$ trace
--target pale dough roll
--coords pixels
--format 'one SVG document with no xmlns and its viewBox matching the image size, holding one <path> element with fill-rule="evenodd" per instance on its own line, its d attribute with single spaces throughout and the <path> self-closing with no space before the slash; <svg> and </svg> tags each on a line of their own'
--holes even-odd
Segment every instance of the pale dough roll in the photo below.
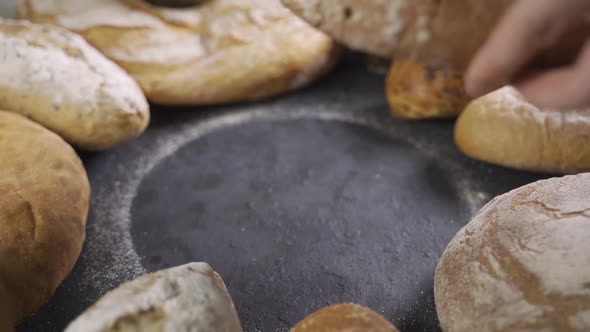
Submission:
<svg viewBox="0 0 590 332">
<path fill-rule="evenodd" d="M 220 276 L 206 263 L 191 263 L 145 275 L 127 283 L 108 293 L 67 327 L 65 332 L 175 332 L 180 331 L 203 332 L 241 332 L 242 328 L 231 298 Z"/>
<path fill-rule="evenodd" d="M 0 109 L 16 112 L 26 116 L 57 133 L 70 143 L 80 148 L 93 150 L 109 148 L 138 136 L 146 127 L 149 121 L 149 107 L 146 99 L 136 82 L 121 68 L 107 59 L 78 35 L 59 27 L 34 24 L 23 21 L 0 19 L 0 57 L 2 61 L 0 68 Z"/>
<path fill-rule="evenodd" d="M 314 29 L 284 8 L 278 0 L 212 0 L 196 7 L 177 9 L 168 9 L 151 6 L 138 0 L 21 0 L 18 15 L 36 22 L 54 23 L 79 33 L 108 57 L 121 65 L 137 80 L 150 100 L 156 103 L 178 105 L 203 105 L 255 100 L 271 96 L 306 85 L 327 71 L 335 62 L 337 47 L 327 35 Z"/>
<path fill-rule="evenodd" d="M 590 170 L 590 110 L 564 112 L 560 111 L 542 110 L 529 103 L 513 87 L 505 87 L 492 93 L 475 100 L 468 105 L 457 121 L 455 132 L 455 140 L 459 148 L 470 157 L 492 163 L 517 169 L 553 173 L 576 173 Z"/>
<path fill-rule="evenodd" d="M 496 198 L 484 207 L 452 240 L 444 252 L 436 270 L 434 290 L 438 317 L 444 331 L 461 332 L 476 331 L 487 332 L 516 331 L 573 332 L 590 331 L 590 210 L 590 173 L 539 181 L 512 191 Z"/>
<path fill-rule="evenodd" d="M 58 286 L 70 272 L 80 253 L 85 236 L 85 227 L 89 202 L 89 184 L 84 167 L 72 148 L 58 136 L 37 124 L 17 114 L 0 111 L 0 331 L 9 331 L 21 320 L 47 301 Z"/>
</svg>

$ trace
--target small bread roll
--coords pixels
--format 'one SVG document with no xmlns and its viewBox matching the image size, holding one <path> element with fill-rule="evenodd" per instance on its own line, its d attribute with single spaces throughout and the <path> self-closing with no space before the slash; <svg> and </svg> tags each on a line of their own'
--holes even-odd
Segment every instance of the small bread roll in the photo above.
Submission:
<svg viewBox="0 0 590 332">
<path fill-rule="evenodd" d="M 204 105 L 256 100 L 272 96 L 306 85 L 327 71 L 335 63 L 336 45 L 327 35 L 314 29 L 284 8 L 278 0 L 211 0 L 194 7 L 176 9 L 152 6 L 140 0 L 21 0 L 18 15 L 36 22 L 54 23 L 79 33 L 108 57 L 122 66 L 138 81 L 150 101 L 171 105 Z"/>
<path fill-rule="evenodd" d="M 175 332 L 180 331 L 203 332 L 241 332 L 242 328 L 231 298 L 220 276 L 206 263 L 192 263 L 146 275 L 127 283 L 108 293 L 67 327 L 65 332 Z"/>
<path fill-rule="evenodd" d="M 508 7 L 515 0 L 463 0 L 443 1 L 421 0 L 334 0 L 327 1 L 309 0 L 282 0 L 283 3 L 295 13 L 345 45 L 371 54 L 410 60 L 439 69 L 448 68 L 463 71 L 468 65 L 476 51 L 481 47 Z M 566 36 L 557 47 L 551 49 L 542 59 L 544 64 L 559 64 L 572 61 L 586 41 L 590 28 L 590 22 L 581 22 L 563 35 Z"/>
<path fill-rule="evenodd" d="M 386 93 L 392 113 L 404 119 L 420 119 L 449 118 L 456 117 L 468 103 L 472 99 L 465 93 L 462 73 L 449 69 L 435 69 L 409 61 L 400 60 L 392 63 L 386 82 Z"/>
<path fill-rule="evenodd" d="M 480 331 L 485 332 L 516 331 L 573 332 L 590 330 L 590 173 L 536 182 L 512 191 L 496 198 L 486 205 L 453 239 L 444 252 L 436 270 L 434 287 L 437 313 L 443 331 L 464 332 Z"/>
<path fill-rule="evenodd" d="M 31 24 L 26 21 L 0 20 L 0 56 L 3 60 L 0 70 L 0 109 L 16 112 L 28 117 L 57 133 L 70 143 L 80 148 L 92 150 L 109 148 L 139 135 L 146 127 L 149 120 L 149 107 L 146 100 L 136 82 L 119 67 L 103 56 L 79 36 L 62 28 Z"/>
<path fill-rule="evenodd" d="M 459 148 L 470 157 L 495 164 L 522 170 L 564 174 L 590 171 L 590 110 L 565 112 L 546 110 L 542 110 L 524 100 L 517 90 L 511 87 L 505 87 L 492 93 L 477 99 L 468 105 L 457 121 L 455 129 L 455 141 Z"/>
<path fill-rule="evenodd" d="M 307 317 L 293 328 L 290 332 L 398 332 L 397 328 L 380 315 L 368 308 L 354 304 L 339 304 L 323 308 L 312 314 Z"/>
<path fill-rule="evenodd" d="M 0 111 L 0 331 L 9 331 L 26 316 L 32 314 L 36 309 L 47 301 L 71 270 L 80 253 L 85 236 L 85 227 L 89 202 L 89 185 L 85 170 L 80 160 L 72 148 L 57 135 L 25 118 L 16 114 Z"/>
</svg>

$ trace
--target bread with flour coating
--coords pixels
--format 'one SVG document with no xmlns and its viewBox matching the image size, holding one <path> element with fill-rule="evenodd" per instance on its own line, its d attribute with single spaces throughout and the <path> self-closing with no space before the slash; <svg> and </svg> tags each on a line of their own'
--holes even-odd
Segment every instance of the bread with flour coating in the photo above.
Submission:
<svg viewBox="0 0 590 332">
<path fill-rule="evenodd" d="M 281 0 L 285 5 L 307 21 L 349 47 L 378 55 L 413 61 L 436 68 L 449 68 L 462 71 L 466 68 L 475 53 L 485 41 L 490 33 L 513 0 L 449 0 L 443 1 L 417 0 Z M 543 62 L 547 64 L 556 64 L 572 61 L 579 50 L 584 44 L 590 31 L 590 22 L 581 22 L 569 31 L 559 45 L 545 54 Z"/>
<path fill-rule="evenodd" d="M 590 171 L 590 110 L 569 111 L 565 112 L 540 109 L 526 101 L 518 91 L 511 87 L 505 87 L 475 100 L 469 104 L 459 117 L 455 129 L 455 141 L 459 148 L 470 157 L 495 164 L 517 169 L 557 174 L 565 174 Z"/>
<path fill-rule="evenodd" d="M 8 19 L 0 19 L 0 55 L 2 62 L 0 69 L 0 109 L 16 112 L 28 117 L 57 133 L 70 143 L 80 148 L 92 150 L 106 149 L 129 140 L 139 135 L 146 127 L 149 121 L 149 107 L 145 98 L 135 81 L 123 70 L 102 55 L 79 36 L 62 28 L 52 26 L 32 24 L 28 22 Z"/>
<path fill-rule="evenodd" d="M 294 327 L 290 332 L 398 332 L 398 330 L 388 321 L 380 315 L 368 308 L 354 304 L 338 304 L 323 308 L 308 316 Z"/>
<path fill-rule="evenodd" d="M 486 205 L 451 241 L 441 257 L 436 271 L 434 288 L 437 312 L 443 331 L 464 332 L 480 331 L 485 332 L 515 331 L 578 332 L 590 331 L 590 212 L 590 174 L 586 173 L 536 182 L 517 189 L 496 198 Z"/>
<path fill-rule="evenodd" d="M 108 293 L 67 327 L 65 332 L 174 332 L 181 331 L 204 332 L 242 332 L 241 325 L 230 296 L 220 276 L 206 263 L 190 263 L 143 276 L 127 283 Z"/>
<path fill-rule="evenodd" d="M 36 22 L 53 23 L 79 33 L 104 54 L 124 68 L 137 80 L 150 101 L 171 105 L 204 105 L 256 100 L 276 95 L 308 84 L 331 68 L 335 61 L 337 46 L 327 35 L 313 28 L 284 8 L 278 0 L 211 0 L 194 7 L 173 9 L 152 6 L 140 0 L 20 0 L 19 16 Z"/>
<path fill-rule="evenodd" d="M 47 301 L 71 270 L 80 253 L 85 236 L 85 227 L 89 202 L 89 184 L 84 167 L 72 148 L 57 135 L 18 114 L 0 111 L 0 331 L 11 331 L 15 325 Z"/>
</svg>

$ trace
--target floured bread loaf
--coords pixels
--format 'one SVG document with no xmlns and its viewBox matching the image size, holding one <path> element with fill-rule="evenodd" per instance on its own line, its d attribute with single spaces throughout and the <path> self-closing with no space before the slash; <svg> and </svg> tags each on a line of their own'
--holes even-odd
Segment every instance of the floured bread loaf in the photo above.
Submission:
<svg viewBox="0 0 590 332">
<path fill-rule="evenodd" d="M 546 110 L 542 110 L 524 100 L 517 90 L 511 87 L 505 87 L 492 93 L 477 99 L 468 105 L 457 121 L 455 129 L 455 140 L 459 148 L 470 157 L 499 165 L 524 170 L 563 174 L 590 171 L 590 110 L 570 111 L 566 112 Z"/>
<path fill-rule="evenodd" d="M 239 319 L 230 296 L 220 276 L 206 263 L 192 263 L 146 275 L 127 283 L 108 293 L 67 327 L 65 332 L 175 332 L 180 331 L 203 332 L 238 332 L 242 331 Z"/>
<path fill-rule="evenodd" d="M 444 252 L 436 270 L 434 289 L 437 311 L 441 326 L 444 331 L 463 332 L 535 331 L 554 332 L 590 331 L 590 211 L 590 173 L 540 181 L 520 188 L 498 197 L 485 206 L 453 239 Z"/>
<path fill-rule="evenodd" d="M 336 46 L 328 36 L 314 29 L 284 8 L 278 0 L 211 0 L 195 7 L 175 9 L 152 6 L 140 0 L 20 0 L 19 16 L 37 22 L 54 23 L 81 34 L 104 54 L 127 70 L 140 84 L 149 100 L 157 103 L 176 105 L 203 105 L 255 100 L 271 96 L 306 85 L 331 68 L 335 61 Z"/>
<path fill-rule="evenodd" d="M 313 25 L 328 33 L 337 40 L 352 48 L 378 55 L 410 60 L 436 68 L 450 68 L 461 71 L 465 69 L 476 51 L 481 47 L 500 18 L 508 7 L 515 0 L 458 0 L 448 1 L 412 0 L 281 0 L 287 7 Z M 582 22 L 567 33 L 561 43 L 544 56 L 543 63 L 556 64 L 572 61 L 586 41 L 590 30 L 590 23 Z"/>
<path fill-rule="evenodd" d="M 137 84 L 127 73 L 102 55 L 92 47 L 81 37 L 62 28 L 0 18 L 0 57 L 2 61 L 0 68 L 0 109 L 19 113 L 28 117 L 62 136 L 65 140 L 78 147 L 92 150 L 109 148 L 135 137 L 145 129 L 149 120 L 149 107 L 145 98 Z"/>
<path fill-rule="evenodd" d="M 412 62 L 399 60 L 392 63 L 386 82 L 386 93 L 390 108 L 393 114 L 405 119 L 427 119 L 456 117 L 468 103 L 471 99 L 464 90 L 464 84 L 462 74 L 451 69 L 435 69 Z"/>
<path fill-rule="evenodd" d="M 56 289 L 70 272 L 80 253 L 85 236 L 85 227 L 89 202 L 89 185 L 85 170 L 80 160 L 72 148 L 57 135 L 35 123 L 17 114 L 0 111 L 0 332 L 11 331 L 15 324 L 32 313 L 49 299 Z"/>
<path fill-rule="evenodd" d="M 307 317 L 293 328 L 290 332 L 398 332 L 398 330 L 388 321 L 380 315 L 368 308 L 354 304 L 338 304 L 321 309 Z"/>
</svg>

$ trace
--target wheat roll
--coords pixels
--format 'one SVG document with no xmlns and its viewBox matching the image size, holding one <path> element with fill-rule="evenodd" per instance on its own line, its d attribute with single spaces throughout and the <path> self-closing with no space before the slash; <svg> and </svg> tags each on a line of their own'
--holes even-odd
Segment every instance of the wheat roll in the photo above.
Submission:
<svg viewBox="0 0 590 332">
<path fill-rule="evenodd" d="M 480 331 L 484 332 L 517 331 L 572 332 L 590 331 L 590 194 L 590 173 L 575 175 L 535 182 L 495 198 L 482 209 L 451 241 L 441 257 L 436 270 L 434 287 L 437 312 L 443 331 L 463 332 Z"/>
<path fill-rule="evenodd" d="M 150 101 L 170 105 L 209 105 L 262 99 L 305 86 L 323 74 L 333 66 L 338 52 L 335 43 L 326 35 L 311 27 L 282 6 L 278 0 L 211 0 L 197 6 L 186 8 L 168 8 L 153 6 L 141 0 L 20 0 L 19 16 L 37 22 L 53 23 L 79 33 L 104 54 L 127 70 L 139 83 Z"/>
<path fill-rule="evenodd" d="M 80 253 L 85 235 L 85 227 L 89 202 L 89 184 L 84 167 L 72 148 L 57 135 L 25 118 L 16 114 L 0 111 L 0 330 L 9 331 L 20 321 L 47 301 L 71 270 Z"/>
</svg>

